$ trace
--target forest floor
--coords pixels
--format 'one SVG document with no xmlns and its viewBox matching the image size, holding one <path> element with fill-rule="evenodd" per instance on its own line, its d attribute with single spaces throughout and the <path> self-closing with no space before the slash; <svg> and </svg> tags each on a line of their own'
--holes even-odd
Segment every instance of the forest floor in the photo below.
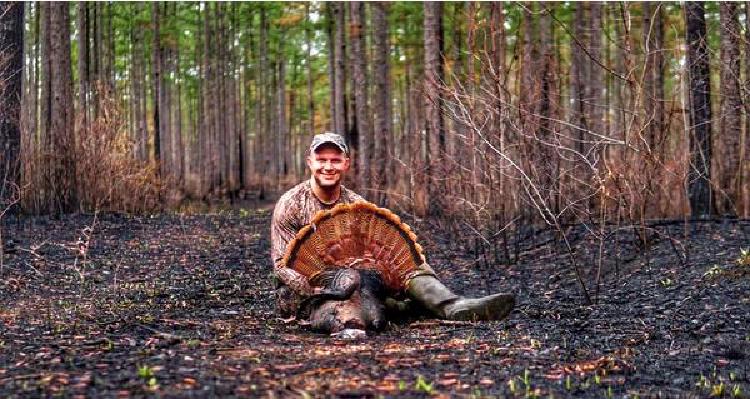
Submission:
<svg viewBox="0 0 750 399">
<path fill-rule="evenodd" d="M 602 278 L 595 305 L 587 305 L 566 253 L 558 248 L 551 232 L 541 231 L 513 242 L 519 258 L 511 266 L 472 258 L 451 235 L 426 222 L 413 223 L 430 262 L 449 286 L 469 296 L 504 290 L 517 293 L 518 308 L 502 322 L 455 322 L 419 319 L 392 324 L 383 332 L 354 342 L 316 334 L 293 321 L 280 320 L 274 315 L 268 235 L 270 216 L 268 210 L 239 210 L 202 215 L 125 216 L 116 214 L 71 216 L 60 219 L 36 217 L 5 218 L 2 232 L 16 241 L 0 267 L 0 397 L 45 397 L 56 396 L 111 397 L 150 396 L 183 397 L 239 396 L 244 397 L 618 397 L 749 397 L 750 389 L 750 264 L 741 264 L 741 248 L 750 248 L 750 221 L 701 222 L 690 226 L 666 224 L 647 230 L 648 251 L 631 229 L 612 229 L 604 241 L 592 240 L 581 225 L 568 230 L 583 279 L 594 298 L 597 270 Z"/>
</svg>

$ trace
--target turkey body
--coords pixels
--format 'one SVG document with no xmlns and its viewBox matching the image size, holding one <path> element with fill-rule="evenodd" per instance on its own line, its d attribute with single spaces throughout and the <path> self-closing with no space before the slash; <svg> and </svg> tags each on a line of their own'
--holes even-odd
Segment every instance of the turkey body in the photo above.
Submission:
<svg viewBox="0 0 750 399">
<path fill-rule="evenodd" d="M 309 318 L 313 329 L 321 332 L 336 333 L 346 329 L 381 330 L 386 326 L 384 303 L 386 291 L 382 278 L 376 271 L 370 270 L 342 269 L 332 269 L 322 273 L 312 281 L 313 285 L 322 288 L 320 292 L 311 296 L 299 305 L 298 318 Z"/>
</svg>

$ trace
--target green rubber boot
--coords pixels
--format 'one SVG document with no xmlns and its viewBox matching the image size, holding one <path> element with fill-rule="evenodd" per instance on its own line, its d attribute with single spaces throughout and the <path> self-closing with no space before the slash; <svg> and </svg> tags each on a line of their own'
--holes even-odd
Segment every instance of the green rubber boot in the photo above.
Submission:
<svg viewBox="0 0 750 399">
<path fill-rule="evenodd" d="M 515 305 L 515 299 L 513 295 L 500 293 L 486 296 L 481 298 L 466 298 L 456 295 L 435 277 L 422 275 L 412 278 L 408 285 L 408 292 L 411 297 L 416 300 L 440 318 L 451 320 L 501 320 L 508 316 Z"/>
</svg>

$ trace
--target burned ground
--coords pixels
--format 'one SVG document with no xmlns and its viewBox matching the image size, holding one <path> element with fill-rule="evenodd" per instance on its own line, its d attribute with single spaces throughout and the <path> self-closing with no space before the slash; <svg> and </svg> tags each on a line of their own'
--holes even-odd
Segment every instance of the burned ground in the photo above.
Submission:
<svg viewBox="0 0 750 399">
<path fill-rule="evenodd" d="M 461 246 L 454 236 L 426 223 L 413 223 L 431 263 L 448 285 L 467 295 L 480 295 L 499 290 L 516 292 L 519 306 L 506 321 L 473 323 L 420 320 L 391 324 L 386 331 L 361 341 L 344 341 L 312 333 L 304 326 L 274 317 L 268 236 L 268 211 L 234 211 L 208 215 L 127 216 L 112 214 L 71 216 L 56 220 L 42 217 L 6 218 L 3 232 L 15 242 L 3 259 L 0 275 L 0 394 L 4 397 L 55 396 L 116 396 L 371 397 L 470 396 L 567 397 L 667 397 L 748 396 L 750 388 L 750 256 L 742 257 L 741 248 L 750 249 L 750 222 L 729 221 L 655 225 L 646 231 L 608 227 L 605 240 L 596 240 L 582 225 L 568 228 L 578 267 L 595 304 L 587 306 L 567 255 L 550 231 L 535 232 L 510 247 L 518 262 L 506 265 L 485 254 L 477 257 Z"/>
</svg>

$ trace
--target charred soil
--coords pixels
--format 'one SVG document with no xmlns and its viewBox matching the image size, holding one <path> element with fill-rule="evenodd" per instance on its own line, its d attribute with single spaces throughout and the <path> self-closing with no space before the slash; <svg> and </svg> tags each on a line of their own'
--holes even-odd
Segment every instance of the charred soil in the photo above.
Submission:
<svg viewBox="0 0 750 399">
<path fill-rule="evenodd" d="M 385 331 L 362 340 L 348 341 L 315 334 L 297 322 L 275 318 L 268 238 L 270 212 L 242 210 L 215 214 L 135 216 L 113 214 L 68 216 L 61 219 L 30 217 L 4 220 L 5 253 L 0 274 L 0 397 L 84 396 L 89 397 L 141 396 L 194 397 L 234 396 L 249 397 L 432 397 L 747 397 L 750 393 L 750 254 L 750 221 L 709 221 L 691 224 L 663 223 L 647 228 L 572 226 L 566 231 L 575 251 L 573 258 L 560 247 L 559 236 L 548 230 L 537 230 L 510 243 L 513 263 L 468 250 L 455 236 L 424 222 L 413 225 L 431 264 L 448 286 L 465 295 L 482 295 L 501 290 L 516 293 L 518 308 L 502 322 L 453 322 L 428 319 L 391 323 Z M 587 305 L 575 267 L 594 303 Z"/>
</svg>

